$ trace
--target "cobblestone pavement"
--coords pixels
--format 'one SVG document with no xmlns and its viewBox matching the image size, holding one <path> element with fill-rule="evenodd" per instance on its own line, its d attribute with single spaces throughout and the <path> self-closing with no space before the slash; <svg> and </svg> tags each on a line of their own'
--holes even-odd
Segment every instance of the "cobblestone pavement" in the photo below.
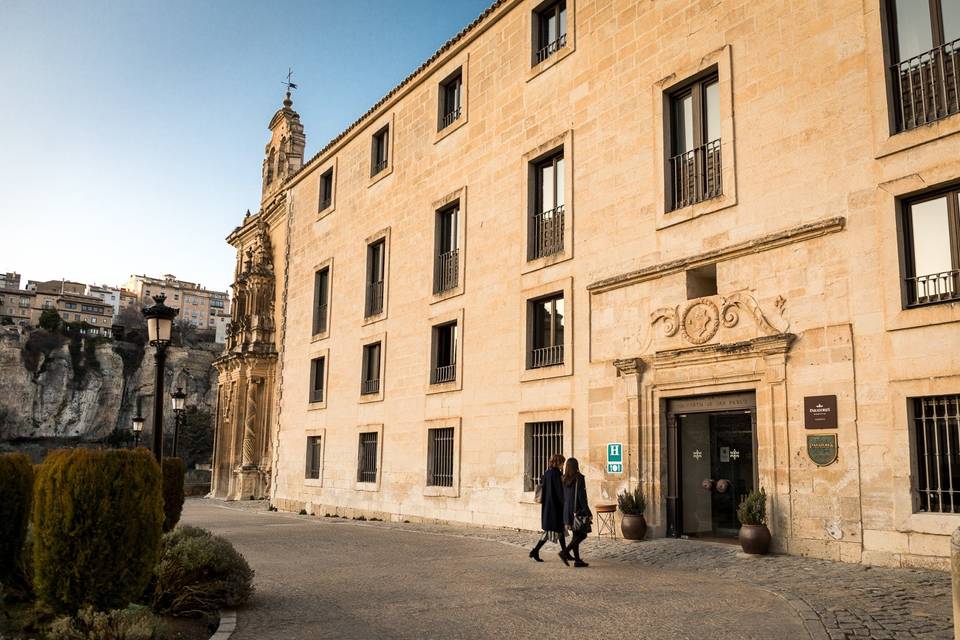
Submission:
<svg viewBox="0 0 960 640">
<path fill-rule="evenodd" d="M 520 549 L 529 548 L 537 535 L 530 532 L 461 526 L 360 521 L 269 512 L 264 502 L 225 502 L 188 499 L 183 521 L 212 529 L 233 541 L 256 569 L 258 593 L 251 608 L 240 613 L 236 638 L 397 637 L 477 638 L 488 637 L 526 637 L 568 633 L 574 623 L 577 635 L 654 638 L 903 639 L 952 637 L 950 580 L 947 574 L 930 571 L 876 568 L 789 556 L 747 557 L 734 545 L 667 539 L 634 543 L 591 537 L 581 548 L 591 567 L 585 570 L 565 570 L 547 545 L 543 564 L 532 563 Z M 503 545 L 518 549 L 505 554 Z"/>
</svg>

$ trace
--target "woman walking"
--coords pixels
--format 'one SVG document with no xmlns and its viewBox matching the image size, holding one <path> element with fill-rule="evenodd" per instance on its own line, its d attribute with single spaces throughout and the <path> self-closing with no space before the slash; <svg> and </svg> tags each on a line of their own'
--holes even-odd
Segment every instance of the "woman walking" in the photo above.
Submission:
<svg viewBox="0 0 960 640">
<path fill-rule="evenodd" d="M 579 464 L 576 458 L 571 457 L 566 463 L 562 479 L 564 498 L 564 524 L 572 530 L 572 538 L 567 550 L 573 557 L 575 567 L 585 567 L 590 566 L 580 558 L 579 547 L 592 530 L 592 514 L 589 508 L 585 486 L 585 478 L 580 472 Z"/>
<path fill-rule="evenodd" d="M 558 542 L 561 547 L 560 558 L 569 566 L 570 557 L 567 551 L 564 529 L 563 511 L 564 505 L 564 494 L 561 479 L 561 468 L 564 463 L 564 456 L 560 454 L 554 454 L 549 458 L 548 467 L 541 478 L 540 491 L 542 536 L 536 545 L 529 553 L 530 558 L 538 562 L 543 562 L 539 555 L 539 551 L 547 541 Z"/>
</svg>

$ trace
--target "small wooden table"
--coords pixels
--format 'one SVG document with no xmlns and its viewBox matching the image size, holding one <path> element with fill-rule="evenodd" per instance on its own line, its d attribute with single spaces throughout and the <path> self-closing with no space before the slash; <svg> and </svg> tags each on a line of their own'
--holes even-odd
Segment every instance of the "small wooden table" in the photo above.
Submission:
<svg viewBox="0 0 960 640">
<path fill-rule="evenodd" d="M 617 505 L 613 504 L 599 504 L 596 506 L 597 518 L 597 533 L 598 537 L 602 537 L 606 532 L 612 539 L 617 539 L 616 528 L 616 515 Z"/>
</svg>

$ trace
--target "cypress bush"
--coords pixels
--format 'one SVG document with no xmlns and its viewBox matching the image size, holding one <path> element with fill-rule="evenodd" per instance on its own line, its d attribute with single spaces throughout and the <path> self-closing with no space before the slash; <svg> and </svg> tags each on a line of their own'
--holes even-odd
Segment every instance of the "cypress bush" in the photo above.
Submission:
<svg viewBox="0 0 960 640">
<path fill-rule="evenodd" d="M 0 454 L 0 582 L 9 585 L 14 582 L 21 562 L 21 555 L 26 537 L 32 498 L 32 490 L 34 478 L 33 466 L 29 457 L 21 453 Z"/>
<path fill-rule="evenodd" d="M 180 458 L 163 458 L 162 462 L 164 514 L 163 532 L 170 532 L 176 525 L 180 519 L 184 502 L 184 484 L 185 468 Z"/>
<path fill-rule="evenodd" d="M 123 608 L 143 594 L 157 558 L 163 520 L 162 478 L 159 466 L 146 449 L 101 451 L 76 449 L 55 451 L 46 458 L 36 478 L 33 509 L 35 587 L 39 599 L 53 611 L 72 615 L 87 604 L 97 610 Z"/>
</svg>

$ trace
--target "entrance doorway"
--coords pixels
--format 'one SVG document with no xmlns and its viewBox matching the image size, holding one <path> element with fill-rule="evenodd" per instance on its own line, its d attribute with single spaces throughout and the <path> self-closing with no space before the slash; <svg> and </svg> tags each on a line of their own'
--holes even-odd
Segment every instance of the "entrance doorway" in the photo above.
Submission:
<svg viewBox="0 0 960 640">
<path fill-rule="evenodd" d="M 668 534 L 675 537 L 736 538 L 740 525 L 736 515 L 737 506 L 756 485 L 755 395 L 751 392 L 704 397 L 686 398 L 668 401 L 667 423 L 668 483 Z"/>
</svg>

